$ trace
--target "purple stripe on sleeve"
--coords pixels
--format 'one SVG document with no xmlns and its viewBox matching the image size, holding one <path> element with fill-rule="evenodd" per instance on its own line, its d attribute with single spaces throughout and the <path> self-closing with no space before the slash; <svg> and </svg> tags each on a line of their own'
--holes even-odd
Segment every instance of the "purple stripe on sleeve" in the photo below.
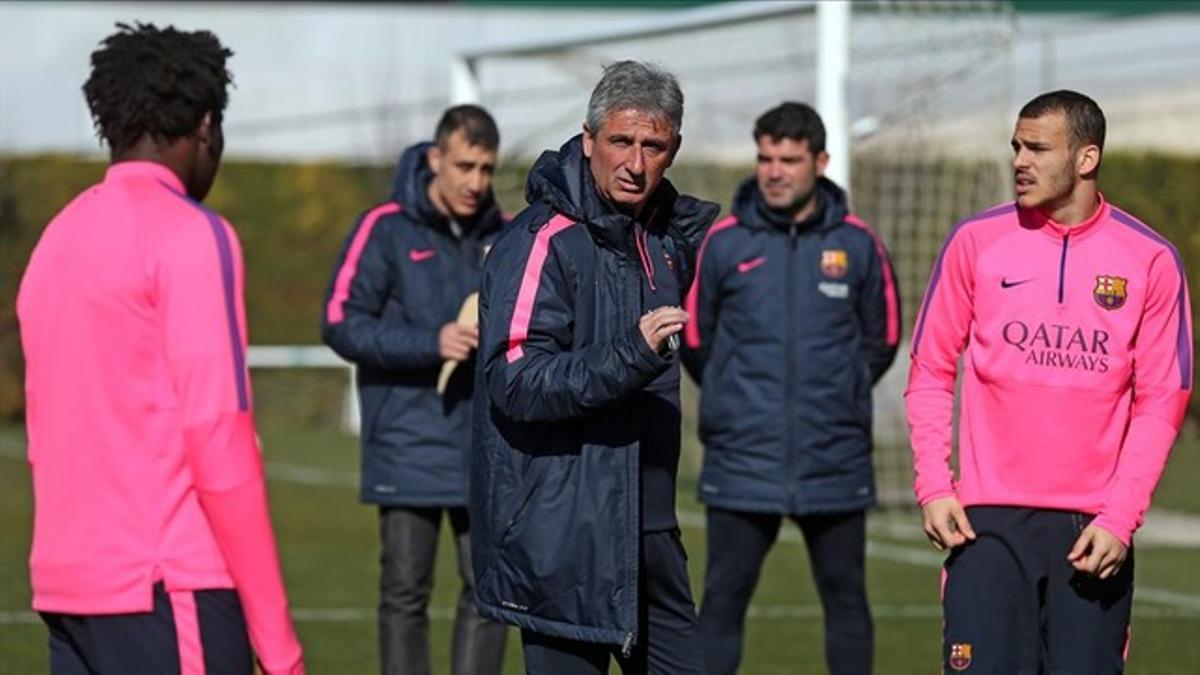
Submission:
<svg viewBox="0 0 1200 675">
<path fill-rule="evenodd" d="M 912 341 L 912 353 L 916 355 L 923 335 L 923 329 L 929 305 L 940 281 L 944 256 L 955 236 L 967 224 L 1000 215 L 1015 210 L 1015 203 L 1008 203 L 993 208 L 961 221 L 953 227 L 948 234 L 936 261 L 920 312 L 917 326 Z"/>
<path fill-rule="evenodd" d="M 1129 214 L 1113 206 L 1110 211 L 1115 219 L 1143 235 L 1164 246 L 1171 252 L 1181 279 L 1180 288 L 1178 293 L 1179 317 L 1177 333 L 1177 359 L 1180 369 L 1181 389 L 1190 389 L 1192 376 L 1191 353 L 1188 342 L 1187 325 L 1188 309 L 1185 288 L 1186 280 L 1182 258 L 1176 247 L 1165 238 Z"/>
<path fill-rule="evenodd" d="M 231 349 L 233 355 L 239 410 L 244 411 L 249 410 L 249 397 L 246 379 L 245 356 L 242 349 L 236 309 L 236 294 L 232 253 L 229 239 L 222 223 L 215 213 L 205 210 L 205 214 L 212 229 L 217 245 L 221 267 L 225 302 Z"/>
<path fill-rule="evenodd" d="M 217 214 L 189 196 L 180 192 L 167 183 L 160 181 L 163 186 L 203 214 L 207 220 L 216 240 L 221 268 L 227 321 L 233 358 L 239 411 L 249 411 L 249 393 L 246 375 L 245 355 L 241 347 L 241 340 L 237 317 L 236 293 L 231 245 L 220 218 Z"/>
</svg>

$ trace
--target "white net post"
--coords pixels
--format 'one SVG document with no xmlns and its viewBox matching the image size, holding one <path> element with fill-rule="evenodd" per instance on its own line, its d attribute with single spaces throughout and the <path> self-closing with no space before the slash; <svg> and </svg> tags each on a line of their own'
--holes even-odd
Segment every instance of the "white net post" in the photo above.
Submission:
<svg viewBox="0 0 1200 675">
<path fill-rule="evenodd" d="M 958 220 L 1008 197 L 1004 166 L 1011 127 L 1013 16 L 1007 1 L 927 1 L 734 3 L 677 13 L 680 17 L 659 25 L 639 24 L 627 32 L 567 37 L 543 44 L 518 45 L 470 54 L 480 98 L 504 129 L 506 161 L 526 164 L 544 149 L 553 148 L 580 130 L 589 93 L 604 65 L 626 57 L 659 63 L 679 77 L 686 99 L 682 150 L 669 174 L 682 189 L 728 205 L 736 179 L 750 174 L 755 152 L 751 129 L 758 115 L 785 100 L 807 101 L 818 106 L 827 127 L 832 177 L 850 191 L 853 209 L 880 233 L 892 253 L 903 305 L 905 338 L 911 327 L 932 265 L 946 232 Z M 911 505 L 911 470 L 902 394 L 908 370 L 906 342 L 895 364 L 876 390 L 875 456 L 884 502 Z M 690 475 L 700 463 L 698 457 L 685 453 L 681 474 Z M 695 404 L 690 390 L 685 389 L 685 403 Z M 694 428 L 689 409 L 687 435 Z M 684 440 L 695 453 L 694 438 Z"/>
</svg>

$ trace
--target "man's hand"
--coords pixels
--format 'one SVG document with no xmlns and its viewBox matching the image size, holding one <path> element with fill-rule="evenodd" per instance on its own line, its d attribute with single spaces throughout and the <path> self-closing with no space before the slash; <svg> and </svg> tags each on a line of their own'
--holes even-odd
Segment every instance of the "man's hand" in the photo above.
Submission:
<svg viewBox="0 0 1200 675">
<path fill-rule="evenodd" d="M 440 355 L 445 359 L 461 362 L 466 360 L 474 349 L 478 347 L 479 334 L 477 326 L 468 326 L 454 322 L 450 322 L 443 326 L 439 334 L 439 347 Z"/>
<path fill-rule="evenodd" d="M 639 322 L 640 331 L 650 348 L 657 353 L 661 353 L 663 345 L 669 336 L 678 334 L 691 318 L 682 308 L 667 306 L 662 306 L 642 316 Z"/>
<path fill-rule="evenodd" d="M 1094 525 L 1089 525 L 1084 529 L 1067 557 L 1077 571 L 1105 579 L 1116 574 L 1127 557 L 1128 548 L 1114 535 L 1102 528 Z"/>
<path fill-rule="evenodd" d="M 929 539 L 938 550 L 957 547 L 977 538 L 970 524 L 965 511 L 955 496 L 947 496 L 930 501 L 923 506 L 923 529 Z"/>
</svg>

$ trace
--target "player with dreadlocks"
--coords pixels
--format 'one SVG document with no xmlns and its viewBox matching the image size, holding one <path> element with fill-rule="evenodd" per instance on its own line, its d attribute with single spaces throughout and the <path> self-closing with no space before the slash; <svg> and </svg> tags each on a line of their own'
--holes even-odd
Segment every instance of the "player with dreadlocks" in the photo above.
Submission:
<svg viewBox="0 0 1200 675">
<path fill-rule="evenodd" d="M 36 504 L 30 567 L 34 605 L 49 628 L 50 670 L 55 675 L 130 673 L 252 673 L 255 654 L 266 673 L 304 673 L 301 651 L 290 618 L 268 511 L 245 362 L 246 340 L 241 252 L 235 232 L 225 220 L 200 204 L 213 182 L 224 146 L 220 123 L 231 78 L 224 65 L 231 53 L 209 32 L 120 24 L 92 55 L 92 72 L 83 89 L 98 132 L 110 147 L 112 162 L 102 181 L 77 196 L 48 224 L 29 261 L 16 302 L 26 367 L 28 453 Z"/>
</svg>

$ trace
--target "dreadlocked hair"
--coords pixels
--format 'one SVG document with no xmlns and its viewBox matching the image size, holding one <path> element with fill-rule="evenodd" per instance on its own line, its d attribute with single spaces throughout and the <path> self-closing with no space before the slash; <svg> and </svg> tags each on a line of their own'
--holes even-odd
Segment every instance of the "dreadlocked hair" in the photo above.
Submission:
<svg viewBox="0 0 1200 675">
<path fill-rule="evenodd" d="M 209 31 L 184 32 L 169 26 L 163 29 L 139 22 L 132 25 L 117 23 L 118 31 L 106 37 L 91 55 L 92 72 L 82 88 L 98 135 L 106 141 L 114 154 L 121 154 L 147 134 L 156 139 L 170 142 L 194 132 L 207 112 L 213 114 L 213 123 L 219 123 L 228 99 L 227 87 L 233 79 L 225 67 L 226 59 L 233 54 Z"/>
</svg>

